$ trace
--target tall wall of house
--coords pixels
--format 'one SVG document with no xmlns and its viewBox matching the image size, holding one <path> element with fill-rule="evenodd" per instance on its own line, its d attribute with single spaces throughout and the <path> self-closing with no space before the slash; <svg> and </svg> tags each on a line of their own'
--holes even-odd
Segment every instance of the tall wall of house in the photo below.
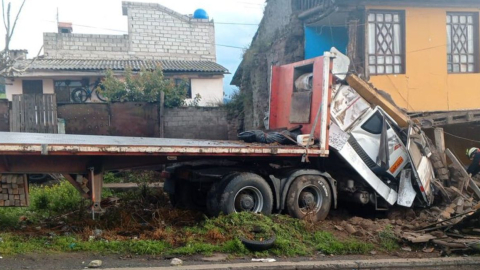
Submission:
<svg viewBox="0 0 480 270">
<path fill-rule="evenodd" d="M 178 13 L 155 3 L 123 2 L 123 14 L 128 17 L 128 35 L 67 34 L 61 33 L 44 33 L 44 52 L 47 58 L 61 58 L 126 59 L 130 58 L 139 59 L 149 59 L 156 58 L 168 60 L 205 60 L 216 61 L 215 36 L 214 22 L 206 19 L 195 19 Z"/>
<path fill-rule="evenodd" d="M 369 8 L 378 9 L 386 9 L 405 10 L 406 26 L 405 32 L 406 48 L 406 74 L 371 76 L 370 80 L 376 87 L 389 93 L 397 105 L 412 112 L 425 111 L 450 110 L 478 109 L 480 105 L 479 87 L 480 83 L 480 73 L 447 73 L 447 49 L 446 16 L 447 12 L 472 12 L 479 13 L 478 9 L 464 8 L 426 8 L 382 7 L 376 6 Z"/>
<path fill-rule="evenodd" d="M 44 33 L 44 52 L 46 57 L 51 58 L 84 58 L 114 58 L 116 59 L 129 58 L 128 52 L 130 47 L 128 35 L 110 35 L 88 34 L 75 34 L 53 33 Z"/>
<path fill-rule="evenodd" d="M 271 65 L 281 65 L 302 60 L 304 56 L 304 34 L 303 23 L 295 16 L 292 7 L 292 0 L 277 0 L 273 1 L 268 1 L 265 9 L 264 16 L 251 46 L 244 55 L 242 63 L 239 67 L 231 84 L 237 85 L 244 96 L 244 129 L 264 128 L 264 118 L 268 115 L 269 105 L 270 73 Z"/>
<path fill-rule="evenodd" d="M 158 4 L 152 3 L 123 2 L 124 14 L 128 16 L 129 34 L 131 45 L 131 52 L 138 56 L 149 57 L 157 57 L 190 60 L 207 60 L 216 61 L 215 36 L 215 29 L 213 21 L 205 19 L 195 19 L 187 17 Z"/>
</svg>

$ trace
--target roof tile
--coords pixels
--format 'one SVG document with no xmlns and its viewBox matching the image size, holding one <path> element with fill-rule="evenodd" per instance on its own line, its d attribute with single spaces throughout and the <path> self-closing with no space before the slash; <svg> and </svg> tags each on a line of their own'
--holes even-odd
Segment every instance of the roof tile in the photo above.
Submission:
<svg viewBox="0 0 480 270">
<path fill-rule="evenodd" d="M 124 70 L 128 67 L 134 71 L 138 71 L 142 69 L 154 69 L 160 66 L 164 72 L 198 72 L 221 73 L 230 73 L 226 68 L 214 62 L 208 61 L 191 61 L 169 60 L 136 60 L 86 59 L 37 59 L 31 64 L 32 60 L 26 60 L 18 61 L 16 65 L 17 67 L 22 69 L 29 66 L 29 70 L 64 70 L 81 71 L 104 70 L 110 69 L 113 70 Z"/>
</svg>

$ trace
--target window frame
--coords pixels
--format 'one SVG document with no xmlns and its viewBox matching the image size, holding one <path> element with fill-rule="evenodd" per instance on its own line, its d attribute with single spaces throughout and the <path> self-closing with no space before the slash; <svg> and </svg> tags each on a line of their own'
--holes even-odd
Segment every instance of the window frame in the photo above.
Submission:
<svg viewBox="0 0 480 270">
<path fill-rule="evenodd" d="M 22 94 L 29 95 L 40 95 L 44 94 L 43 84 L 43 80 L 22 80 Z M 41 90 L 37 93 L 29 92 L 33 90 L 33 91 L 37 90 Z"/>
<path fill-rule="evenodd" d="M 448 51 L 449 45 L 454 45 L 448 43 L 449 39 L 453 41 L 452 36 L 453 32 L 451 28 L 450 37 L 448 36 L 448 32 L 446 28 L 447 41 L 446 45 L 447 67 L 447 74 L 474 74 L 480 72 L 480 40 L 479 42 L 480 35 L 480 31 L 479 12 L 471 12 L 467 11 L 463 12 L 459 11 L 452 11 L 454 12 L 447 11 L 445 17 L 446 27 L 452 25 L 452 21 L 448 22 L 447 18 L 452 15 L 459 16 L 463 15 L 466 16 L 472 15 L 473 19 L 473 32 L 474 36 L 473 44 L 474 50 L 473 54 L 474 62 L 473 61 L 474 67 L 474 71 L 468 71 L 468 56 L 470 55 L 467 50 L 466 56 L 467 54 L 467 71 L 462 72 L 459 68 L 459 71 L 455 72 L 453 66 L 454 65 L 453 60 L 454 54 Z M 450 54 L 452 58 L 452 62 L 450 64 L 449 58 Z M 452 64 L 452 69 L 450 72 L 449 67 Z M 460 58 L 459 65 L 463 64 L 462 63 Z M 461 54 L 457 54 L 461 59 Z M 468 26 L 468 19 L 467 24 Z"/>
<path fill-rule="evenodd" d="M 193 98 L 192 93 L 192 79 L 190 78 L 174 78 L 174 82 L 176 87 L 180 86 L 178 85 L 183 81 L 187 81 L 188 85 L 186 96 L 187 99 L 191 99 Z"/>
<path fill-rule="evenodd" d="M 365 60 L 366 66 L 365 70 L 370 76 L 393 75 L 397 75 L 406 74 L 406 21 L 405 10 L 393 9 L 369 9 L 365 11 L 365 53 L 366 57 Z M 398 13 L 400 17 L 400 21 L 399 23 L 401 30 L 400 36 L 401 40 L 401 48 L 400 52 L 401 64 L 401 72 L 395 74 L 395 69 L 393 66 L 393 70 L 390 74 L 386 72 L 386 67 L 387 65 L 385 60 L 384 64 L 372 64 L 377 67 L 380 65 L 385 67 L 385 73 L 377 73 L 377 68 L 375 73 L 370 72 L 370 56 L 378 57 L 379 55 L 375 52 L 375 55 L 371 55 L 369 52 L 369 44 L 370 38 L 369 26 L 370 22 L 368 16 L 373 13 L 376 17 L 376 14 L 394 13 Z M 377 26 L 378 23 L 375 19 L 374 25 Z M 375 37 L 375 43 L 377 42 L 377 34 Z M 395 58 L 396 54 L 391 54 L 392 57 Z M 392 65 L 395 66 L 394 58 Z M 375 44 L 375 50 L 377 48 Z M 384 57 L 389 55 L 383 55 Z"/>
<path fill-rule="evenodd" d="M 78 79 L 77 78 L 73 79 L 63 79 L 53 80 L 54 92 L 57 96 L 57 103 L 62 104 L 67 104 L 75 102 L 71 99 L 72 94 L 72 90 L 73 90 L 77 88 L 84 87 L 84 82 L 82 82 L 82 79 Z M 57 94 L 58 87 L 64 87 L 68 88 L 68 97 L 69 101 L 58 100 L 58 92 Z M 72 83 L 77 83 L 81 86 L 71 86 Z M 60 85 L 60 84 L 64 84 L 65 85 Z M 69 82 L 68 84 L 66 83 Z"/>
</svg>

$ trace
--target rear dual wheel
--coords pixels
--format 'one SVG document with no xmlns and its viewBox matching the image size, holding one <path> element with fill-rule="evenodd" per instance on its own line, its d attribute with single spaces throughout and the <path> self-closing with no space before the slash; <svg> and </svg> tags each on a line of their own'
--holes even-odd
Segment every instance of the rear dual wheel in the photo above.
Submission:
<svg viewBox="0 0 480 270">
<path fill-rule="evenodd" d="M 287 196 L 287 211 L 290 216 L 301 219 L 308 219 L 312 221 L 317 221 L 324 220 L 328 215 L 331 205 L 332 200 L 329 186 L 327 182 L 323 177 L 312 175 L 305 175 L 296 178 L 290 187 Z"/>
<path fill-rule="evenodd" d="M 258 175 L 251 173 L 235 173 L 225 177 L 223 180 L 213 185 L 209 192 L 207 202 L 207 209 L 210 215 L 215 216 L 221 213 L 228 214 L 242 212 L 246 212 L 261 213 L 267 215 L 271 214 L 273 207 L 273 195 L 270 187 L 264 179 Z"/>
</svg>

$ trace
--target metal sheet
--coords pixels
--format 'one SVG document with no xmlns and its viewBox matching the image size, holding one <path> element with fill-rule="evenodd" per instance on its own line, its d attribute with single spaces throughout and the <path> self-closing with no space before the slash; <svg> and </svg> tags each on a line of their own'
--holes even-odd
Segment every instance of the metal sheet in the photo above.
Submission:
<svg viewBox="0 0 480 270">
<path fill-rule="evenodd" d="M 295 124 L 301 124 L 310 123 L 310 119 L 312 99 L 312 91 L 307 91 L 305 92 L 293 92 L 292 96 L 292 100 L 290 114 L 290 123 Z"/>
<path fill-rule="evenodd" d="M 101 135 L 109 135 L 110 121 L 110 116 L 108 104 L 58 104 L 58 118 L 61 118 L 65 120 L 65 128 L 67 134 Z"/>
<path fill-rule="evenodd" d="M 131 136 L 136 137 L 140 136 L 147 137 L 159 137 L 159 108 L 157 103 L 138 103 L 128 102 L 126 103 L 114 103 L 110 104 L 111 121 L 109 131 L 109 135 L 116 136 Z"/>
<path fill-rule="evenodd" d="M 350 144 L 347 143 L 339 152 L 339 153 L 366 182 L 383 198 L 391 205 L 395 204 L 397 200 L 398 196 L 397 192 L 389 187 L 370 170 L 367 165 L 363 162 L 361 158 L 355 151 Z"/>
<path fill-rule="evenodd" d="M 131 137 L 97 136 L 81 135 L 51 134 L 23 133 L 16 133 L 0 132 L 0 154 L 40 154 L 42 151 L 42 145 L 47 145 L 47 150 L 49 155 L 68 155 L 72 154 L 79 155 L 156 155 L 196 155 L 213 156 L 218 155 L 229 156 L 247 155 L 270 156 L 298 156 L 307 153 L 304 148 L 297 146 L 282 146 L 276 145 L 254 144 L 232 141 L 221 141 L 178 139 Z M 311 148 L 307 152 L 312 155 L 327 156 L 329 151 L 323 151 L 317 148 Z"/>
<path fill-rule="evenodd" d="M 401 176 L 400 180 L 400 184 L 398 194 L 397 204 L 401 206 L 407 207 L 411 207 L 413 204 L 414 200 L 416 196 L 416 192 L 413 187 L 412 184 L 411 180 L 412 172 L 411 170 L 403 170 Z"/>
</svg>

